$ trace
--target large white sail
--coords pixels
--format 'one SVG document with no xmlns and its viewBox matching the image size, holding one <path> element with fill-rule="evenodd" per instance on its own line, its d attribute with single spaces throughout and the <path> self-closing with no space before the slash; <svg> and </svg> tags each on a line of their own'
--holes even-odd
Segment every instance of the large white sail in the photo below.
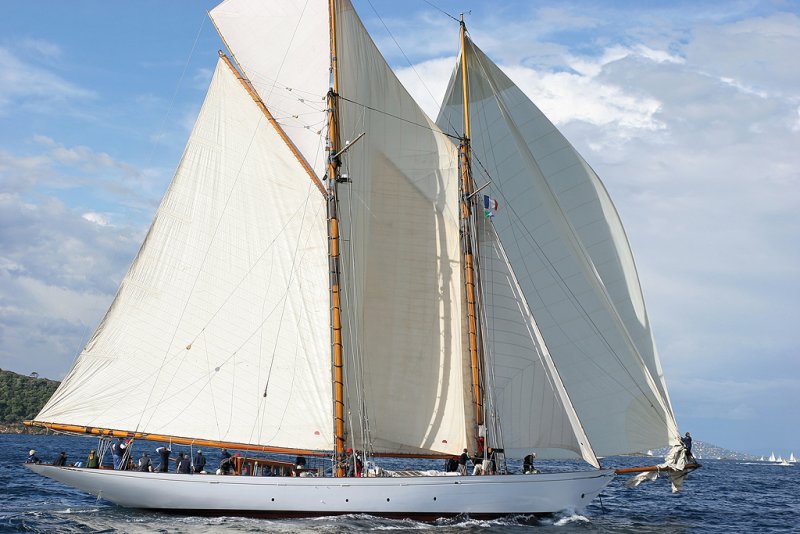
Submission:
<svg viewBox="0 0 800 534">
<path fill-rule="evenodd" d="M 227 65 L 220 61 L 180 164 L 143 245 L 125 277 L 109 311 L 57 391 L 36 418 L 40 421 L 251 444 L 316 449 L 332 448 L 327 242 L 324 198 Z"/>
<path fill-rule="evenodd" d="M 210 11 L 210 15 L 224 41 L 263 101 L 317 175 L 322 177 L 327 161 L 324 142 L 327 120 L 326 94 L 329 88 L 330 56 L 330 42 L 328 0 L 279 1 L 243 0 L 226 0 Z"/>
<path fill-rule="evenodd" d="M 556 128 L 526 96 L 468 39 L 466 48 L 472 131 L 472 151 L 477 159 L 476 174 L 485 166 L 493 182 L 486 192 L 500 200 L 503 208 L 493 221 L 524 294 L 596 453 L 602 455 L 644 450 L 677 441 L 677 430 L 652 336 L 632 255 L 617 213 L 598 177 Z M 461 124 L 462 108 L 460 62 L 450 82 L 438 123 L 446 131 L 452 131 L 452 124 Z"/>
<path fill-rule="evenodd" d="M 352 425 L 350 440 L 357 447 L 367 440 L 375 452 L 442 452 L 459 454 L 467 445 L 465 361 L 462 339 L 462 281 L 459 239 L 457 154 L 455 146 L 419 108 L 384 61 L 349 2 L 340 2 L 336 17 L 337 27 L 341 135 L 343 143 L 365 133 L 345 154 L 342 170 L 352 181 L 339 187 L 343 242 L 343 267 L 345 286 L 345 351 L 352 356 L 348 368 L 348 404 Z M 364 436 L 356 418 L 365 405 L 368 437 Z"/>
<path fill-rule="evenodd" d="M 507 456 L 521 458 L 535 449 L 540 458 L 570 457 L 577 453 L 593 466 L 599 464 L 550 356 L 490 219 L 479 221 L 480 271 L 481 292 L 484 314 L 483 333 L 486 349 L 488 397 L 484 402 L 489 408 L 490 441 L 503 446 Z"/>
</svg>

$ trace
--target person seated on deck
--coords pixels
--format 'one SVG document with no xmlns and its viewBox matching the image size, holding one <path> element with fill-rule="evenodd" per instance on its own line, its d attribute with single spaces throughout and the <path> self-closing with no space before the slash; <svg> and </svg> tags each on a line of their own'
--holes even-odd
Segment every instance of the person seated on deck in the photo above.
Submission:
<svg viewBox="0 0 800 534">
<path fill-rule="evenodd" d="M 446 460 L 445 465 L 445 471 L 449 473 L 452 472 L 459 472 L 459 457 L 453 456 Z"/>
<path fill-rule="evenodd" d="M 138 471 L 143 472 L 152 472 L 152 465 L 151 460 L 147 452 L 143 452 L 141 457 L 138 462 Z"/>
<path fill-rule="evenodd" d="M 29 451 L 29 455 L 25 462 L 25 463 L 30 464 L 40 464 L 42 463 L 40 459 L 36 456 L 36 452 L 33 448 Z"/>
<path fill-rule="evenodd" d="M 229 474 L 232 466 L 231 458 L 231 454 L 227 450 L 223 448 L 220 454 L 220 462 L 218 472 L 216 473 L 225 475 Z"/>
<path fill-rule="evenodd" d="M 306 460 L 304 456 L 300 455 L 298 455 L 295 460 L 296 469 L 300 470 L 305 468 L 306 464 Z"/>
<path fill-rule="evenodd" d="M 67 461 L 67 456 L 64 451 L 61 451 L 58 457 L 53 461 L 52 465 L 55 466 L 65 466 Z"/>
<path fill-rule="evenodd" d="M 525 456 L 523 460 L 523 474 L 536 474 L 540 472 L 534 467 L 533 462 L 537 455 L 533 452 Z"/>
<path fill-rule="evenodd" d="M 160 463 L 156 470 L 158 472 L 167 473 L 170 459 L 171 450 L 169 447 L 161 446 L 156 449 L 156 453 L 158 453 L 160 457 Z"/>
<path fill-rule="evenodd" d="M 87 468 L 95 469 L 99 468 L 100 462 L 95 449 L 91 449 L 89 453 L 86 463 Z"/>
</svg>

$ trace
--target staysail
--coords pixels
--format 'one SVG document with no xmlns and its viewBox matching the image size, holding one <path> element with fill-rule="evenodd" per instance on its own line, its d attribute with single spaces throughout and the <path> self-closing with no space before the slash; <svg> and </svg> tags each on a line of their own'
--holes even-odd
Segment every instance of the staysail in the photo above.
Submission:
<svg viewBox="0 0 800 534">
<path fill-rule="evenodd" d="M 541 458 L 571 457 L 565 451 L 571 451 L 598 468 L 599 464 L 546 347 L 491 220 L 487 218 L 478 222 L 479 231 L 481 282 L 482 286 L 481 297 L 484 312 L 483 333 L 486 348 L 487 370 L 485 379 L 491 387 L 487 388 L 489 396 L 483 403 L 489 408 L 488 423 L 490 443 L 502 444 L 507 456 L 520 458 L 530 453 L 533 447 Z"/>
<path fill-rule="evenodd" d="M 107 313 L 64 381 L 36 418 L 38 422 L 59 423 L 218 441 L 320 450 L 332 448 L 327 249 L 324 197 L 228 66 L 220 61 L 180 164 L 144 242 Z"/>
<path fill-rule="evenodd" d="M 339 83 L 339 128 L 342 144 L 364 134 L 342 157 L 342 172 L 350 181 L 339 186 L 343 295 L 348 442 L 357 447 L 385 453 L 459 453 L 466 445 L 467 426 L 465 418 L 461 329 L 461 283 L 457 209 L 457 160 L 455 148 L 410 97 L 381 56 L 349 2 L 336 2 L 336 61 Z M 258 94 L 320 177 L 324 166 L 325 96 L 329 87 L 329 51 L 328 2 L 323 0 L 277 5 L 248 0 L 227 0 L 209 14 Z"/>
<path fill-rule="evenodd" d="M 467 39 L 466 49 L 472 129 L 472 152 L 477 161 L 476 174 L 488 173 L 492 183 L 485 191 L 502 202 L 506 209 L 492 221 L 549 351 L 597 455 L 607 455 L 643 450 L 678 442 L 677 428 L 654 344 L 631 251 L 618 216 L 599 178 L 555 127 L 509 78 Z M 452 76 L 437 123 L 444 131 L 452 132 L 462 116 L 461 73 L 460 62 Z"/>
<path fill-rule="evenodd" d="M 337 65 L 339 70 L 340 126 L 343 143 L 365 133 L 343 156 L 342 171 L 350 181 L 339 186 L 342 227 L 345 298 L 345 344 L 350 355 L 347 367 L 348 404 L 352 420 L 351 443 L 379 452 L 459 454 L 467 445 L 468 426 L 466 421 L 465 360 L 462 337 L 462 282 L 459 241 L 457 148 L 421 110 L 396 77 L 375 46 L 349 2 L 337 2 Z M 368 425 L 362 428 L 357 423 L 360 414 Z"/>
</svg>

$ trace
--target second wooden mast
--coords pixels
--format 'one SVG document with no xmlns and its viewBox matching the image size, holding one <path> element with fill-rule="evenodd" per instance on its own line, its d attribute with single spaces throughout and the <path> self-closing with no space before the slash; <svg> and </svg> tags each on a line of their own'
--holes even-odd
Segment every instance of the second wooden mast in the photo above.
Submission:
<svg viewBox="0 0 800 534">
<path fill-rule="evenodd" d="M 335 467 L 335 475 L 341 477 L 345 475 L 343 463 L 345 450 L 343 366 L 343 355 L 340 281 L 341 277 L 340 262 L 340 246 L 338 212 L 339 151 L 338 98 L 338 86 L 335 0 L 329 0 L 330 51 L 331 87 L 327 95 L 328 117 L 328 164 L 327 168 L 328 200 L 329 263 L 330 271 L 331 319 L 334 411 Z"/>
<path fill-rule="evenodd" d="M 459 144 L 459 152 L 461 179 L 461 208 L 462 232 L 466 293 L 469 343 L 472 383 L 474 415 L 476 424 L 479 428 L 484 424 L 481 344 L 479 340 L 479 325 L 476 300 L 477 275 L 474 256 L 475 249 L 472 228 L 474 182 L 471 169 L 469 100 L 466 54 L 466 29 L 462 13 L 460 23 L 460 35 L 464 132 Z"/>
</svg>

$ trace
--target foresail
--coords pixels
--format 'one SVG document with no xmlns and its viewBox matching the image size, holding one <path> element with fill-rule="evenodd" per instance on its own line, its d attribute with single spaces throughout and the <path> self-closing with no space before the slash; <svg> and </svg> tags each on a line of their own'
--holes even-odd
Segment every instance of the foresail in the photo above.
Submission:
<svg viewBox="0 0 800 534">
<path fill-rule="evenodd" d="M 345 335 L 350 444 L 377 452 L 426 453 L 459 453 L 468 445 L 465 417 L 465 356 L 462 343 L 462 281 L 459 243 L 457 149 L 414 102 L 379 53 L 349 2 L 339 2 L 337 14 L 337 64 L 339 69 L 340 121 L 343 143 L 365 133 L 344 155 L 342 171 L 351 181 L 339 186 L 340 214 L 342 220 Z M 359 414 L 365 415 L 363 427 L 359 422 Z"/>
<path fill-rule="evenodd" d="M 490 442 L 502 445 L 507 456 L 521 458 L 535 449 L 540 458 L 570 457 L 577 454 L 593 465 L 599 465 L 553 363 L 490 219 L 485 219 L 478 223 L 479 229 L 481 298 L 484 315 L 483 332 L 489 371 L 485 379 L 492 387 L 486 388 L 490 395 L 484 402 L 496 417 L 496 421 L 489 421 Z"/>
<path fill-rule="evenodd" d="M 467 56 L 473 154 L 493 180 L 486 193 L 497 198 L 504 207 L 493 221 L 524 294 L 596 453 L 601 456 L 660 447 L 677 439 L 677 431 L 651 332 L 631 251 L 618 216 L 599 178 L 550 121 L 477 47 L 467 41 Z M 452 77 L 438 123 L 446 132 L 459 123 L 462 112 L 461 73 L 458 67 Z"/>
<path fill-rule="evenodd" d="M 323 176 L 327 159 L 324 153 L 326 118 L 326 96 L 329 86 L 330 41 L 328 7 L 328 0 L 278 1 L 267 2 L 260 0 L 226 0 L 210 11 L 209 15 L 232 54 L 264 102 L 318 176 Z"/>
<path fill-rule="evenodd" d="M 319 450 L 332 448 L 329 312 L 327 269 L 327 239 L 324 198 L 226 64 L 220 61 L 180 164 L 143 245 L 122 282 L 112 306 L 57 391 L 37 417 L 38 421 L 231 442 Z"/>
</svg>

